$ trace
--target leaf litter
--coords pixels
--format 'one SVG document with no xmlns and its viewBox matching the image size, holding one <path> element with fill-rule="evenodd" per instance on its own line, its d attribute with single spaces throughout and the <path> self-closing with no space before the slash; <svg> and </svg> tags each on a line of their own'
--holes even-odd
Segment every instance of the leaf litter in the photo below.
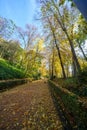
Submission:
<svg viewBox="0 0 87 130">
<path fill-rule="evenodd" d="M 48 84 L 43 81 L 37 81 L 35 82 L 29 83 L 12 89 L 6 92 L 1 93 L 0 96 L 0 130 L 63 130 L 63 128 L 62 124 L 58 115 L 55 107 L 50 93 Z"/>
</svg>

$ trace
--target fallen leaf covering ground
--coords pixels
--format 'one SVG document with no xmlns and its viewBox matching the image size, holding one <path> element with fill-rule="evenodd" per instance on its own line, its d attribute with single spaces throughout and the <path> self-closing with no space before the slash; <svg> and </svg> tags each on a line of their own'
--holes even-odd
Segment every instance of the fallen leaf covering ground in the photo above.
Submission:
<svg viewBox="0 0 87 130">
<path fill-rule="evenodd" d="M 30 83 L 23 85 L 17 87 L 5 92 L 1 93 L 0 94 L 0 130 L 63 130 L 63 128 L 62 124 L 58 115 L 55 107 L 50 93 L 48 84 L 44 81 L 35 81 L 37 82 Z"/>
</svg>

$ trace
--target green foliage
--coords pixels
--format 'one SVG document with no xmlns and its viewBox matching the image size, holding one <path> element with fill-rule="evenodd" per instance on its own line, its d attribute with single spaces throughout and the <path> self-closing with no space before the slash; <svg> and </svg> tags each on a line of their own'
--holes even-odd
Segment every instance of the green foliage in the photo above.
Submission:
<svg viewBox="0 0 87 130">
<path fill-rule="evenodd" d="M 11 64 L 15 64 L 19 63 L 20 59 L 20 56 L 22 56 L 23 50 L 20 46 L 20 43 L 17 41 L 11 41 L 13 40 L 9 41 L 9 42 L 3 39 L 0 39 L 0 57 L 4 59 L 9 61 Z"/>
<path fill-rule="evenodd" d="M 60 86 L 68 89 L 72 91 L 72 87 L 73 89 L 79 86 L 78 81 L 76 78 L 72 77 L 64 79 L 62 78 L 56 78 L 54 81 L 60 85 Z"/>
<path fill-rule="evenodd" d="M 64 4 L 67 0 L 61 0 L 59 2 L 59 6 L 64 5 Z M 68 0 L 69 3 L 70 1 L 71 3 L 71 7 L 74 7 L 75 5 L 73 1 L 72 0 Z"/>
<path fill-rule="evenodd" d="M 59 3 L 60 6 L 64 4 L 65 2 L 65 0 L 60 0 Z"/>
<path fill-rule="evenodd" d="M 80 96 L 84 96 L 87 97 L 87 85 L 81 85 L 83 86 L 79 87 L 79 93 L 77 89 L 76 90 L 77 94 L 78 92 Z"/>
<path fill-rule="evenodd" d="M 87 119 L 87 115 L 86 106 L 85 107 L 84 102 L 82 102 L 80 98 L 75 94 L 71 92 L 66 89 L 60 87 L 53 82 L 51 81 L 49 81 L 50 85 L 52 88 L 52 93 L 53 91 L 56 95 L 56 99 L 58 95 L 59 96 L 60 96 L 64 104 L 64 105 L 68 112 L 72 113 L 72 114 L 74 117 L 76 123 L 79 130 L 86 130 L 87 126 L 87 122 L 86 124 Z"/>
<path fill-rule="evenodd" d="M 24 70 L 20 70 L 15 67 L 10 65 L 8 62 L 3 59 L 0 58 L 0 80 L 13 79 L 18 78 L 16 79 L 20 78 L 24 78 L 25 76 L 24 72 L 22 71 Z"/>
<path fill-rule="evenodd" d="M 78 91 L 79 95 L 83 96 L 87 96 L 87 66 L 85 67 L 84 67 L 80 73 L 78 75 L 78 80 L 80 84 L 79 91 L 79 93 Z"/>
<path fill-rule="evenodd" d="M 82 84 L 87 84 L 87 66 L 85 67 L 84 67 L 80 73 L 78 75 L 78 79 L 81 85 Z"/>
<path fill-rule="evenodd" d="M 78 76 L 78 78 L 70 77 L 72 78 L 66 78 L 65 80 L 61 78 L 57 79 L 58 78 L 54 79 L 54 83 L 55 82 L 61 86 L 61 87 L 65 88 L 74 93 L 80 96 L 87 96 L 87 69 L 83 69 L 83 70 Z"/>
</svg>

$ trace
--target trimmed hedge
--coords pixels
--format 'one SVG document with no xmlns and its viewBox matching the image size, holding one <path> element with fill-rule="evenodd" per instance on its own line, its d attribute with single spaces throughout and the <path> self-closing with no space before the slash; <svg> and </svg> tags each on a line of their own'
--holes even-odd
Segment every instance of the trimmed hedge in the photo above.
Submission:
<svg viewBox="0 0 87 130">
<path fill-rule="evenodd" d="M 16 85 L 20 85 L 28 82 L 28 81 L 32 81 L 29 79 L 16 79 L 14 80 L 1 81 L 0 84 L 0 90 L 1 92 L 6 90 L 9 89 L 10 89 L 16 86 Z"/>
<path fill-rule="evenodd" d="M 66 106 L 66 110 L 70 112 L 70 114 L 71 112 L 74 118 L 78 129 L 81 130 L 87 130 L 87 108 L 85 104 L 83 104 L 85 103 L 81 101 L 80 97 L 79 97 L 75 94 L 64 88 L 62 88 L 57 85 L 52 81 L 49 81 L 49 83 L 51 87 L 53 92 L 55 92 L 56 95 L 60 96 L 60 98 L 61 98 L 63 103 L 64 103 L 65 108 Z"/>
</svg>

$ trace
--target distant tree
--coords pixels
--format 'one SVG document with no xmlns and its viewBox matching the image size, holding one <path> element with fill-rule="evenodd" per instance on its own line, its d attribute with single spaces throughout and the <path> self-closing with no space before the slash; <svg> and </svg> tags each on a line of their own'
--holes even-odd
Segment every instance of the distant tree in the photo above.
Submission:
<svg viewBox="0 0 87 130">
<path fill-rule="evenodd" d="M 0 42 L 0 56 L 4 59 L 8 60 L 9 62 L 13 64 L 18 64 L 16 63 L 20 61 L 20 57 L 19 54 L 22 49 L 20 46 L 19 42 L 18 41 L 14 41 L 10 40 L 12 41 L 7 41 L 3 39 L 1 39 Z M 20 55 L 21 55 L 21 54 L 20 53 Z M 19 57 L 19 58 L 18 59 L 18 57 Z"/>
<path fill-rule="evenodd" d="M 5 19 L 7 18 L 0 17 L 0 37 L 2 37 L 6 39 L 7 40 L 9 40 L 13 34 L 14 33 L 15 27 L 14 22 L 11 20 Z"/>
</svg>

